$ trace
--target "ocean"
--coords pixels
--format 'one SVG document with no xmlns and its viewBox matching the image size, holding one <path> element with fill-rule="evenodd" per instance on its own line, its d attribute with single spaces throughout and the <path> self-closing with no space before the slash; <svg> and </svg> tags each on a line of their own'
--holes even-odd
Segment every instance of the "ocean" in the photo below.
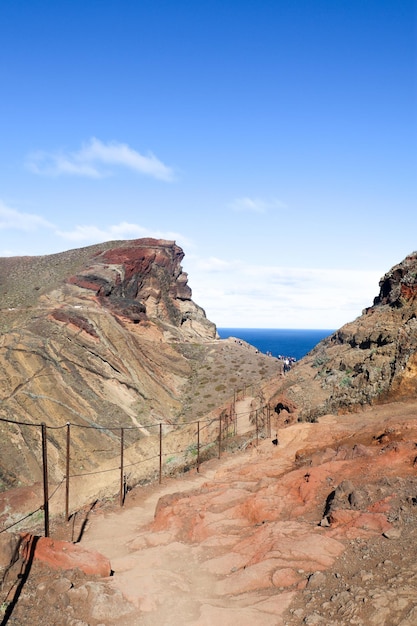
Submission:
<svg viewBox="0 0 417 626">
<path fill-rule="evenodd" d="M 270 353 L 275 357 L 282 356 L 291 357 L 298 360 L 303 357 L 317 345 L 320 341 L 334 332 L 334 330 L 312 329 L 261 329 L 239 328 L 217 328 L 220 338 L 236 337 L 254 346 L 261 352 L 266 354 Z"/>
</svg>

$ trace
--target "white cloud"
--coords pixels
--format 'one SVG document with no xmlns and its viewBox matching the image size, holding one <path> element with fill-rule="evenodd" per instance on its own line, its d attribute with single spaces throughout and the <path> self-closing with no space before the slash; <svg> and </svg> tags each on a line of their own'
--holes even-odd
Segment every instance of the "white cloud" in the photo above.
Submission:
<svg viewBox="0 0 417 626">
<path fill-rule="evenodd" d="M 259 198 L 240 197 L 234 200 L 228 206 L 233 210 L 237 212 L 244 212 L 265 213 L 271 209 L 282 209 L 287 208 L 285 204 L 278 200 L 266 200 Z"/>
<path fill-rule="evenodd" d="M 189 282 L 195 302 L 204 308 L 209 319 L 221 327 L 310 328 L 335 329 L 361 315 L 363 309 L 373 304 L 373 299 L 379 292 L 379 283 L 382 273 L 371 271 L 349 270 L 336 270 L 253 265 L 242 262 L 224 263 L 222 271 L 214 272 L 210 262 L 199 261 L 189 266 Z M 221 271 L 221 263 L 217 265 Z"/>
<path fill-rule="evenodd" d="M 142 238 L 154 238 L 159 239 L 172 240 L 184 246 L 188 244 L 187 238 L 180 233 L 171 231 L 161 231 L 148 229 L 139 225 L 126 222 L 121 222 L 118 224 L 110 225 L 104 228 L 93 225 L 77 225 L 73 230 L 69 231 L 56 230 L 55 234 L 63 239 L 74 242 L 81 242 L 89 244 L 105 242 L 105 241 Z"/>
<path fill-rule="evenodd" d="M 55 226 L 42 217 L 35 214 L 20 212 L 7 206 L 0 199 L 0 230 L 11 230 L 32 231 L 41 228 L 46 228 L 50 229 Z"/>
<path fill-rule="evenodd" d="M 31 153 L 26 160 L 27 167 L 35 173 L 48 176 L 73 175 L 94 178 L 102 178 L 112 174 L 114 167 L 118 166 L 127 168 L 144 175 L 168 182 L 174 181 L 174 173 L 172 169 L 160 161 L 154 154 L 150 153 L 143 155 L 126 144 L 115 142 L 105 143 L 96 138 L 92 138 L 84 144 L 78 152 L 60 152 L 52 153 L 41 151 Z"/>
<path fill-rule="evenodd" d="M 215 257 L 211 257 L 207 259 L 197 259 L 197 267 L 201 270 L 208 272 L 221 272 L 229 270 L 234 266 L 234 264 Z"/>
<path fill-rule="evenodd" d="M 53 250 L 45 249 L 43 253 L 48 254 L 63 249 L 64 244 L 58 245 L 58 239 L 82 245 L 90 245 L 107 241 L 146 238 L 153 238 L 174 241 L 184 248 L 192 247 L 193 243 L 185 236 L 179 232 L 171 231 L 152 230 L 137 224 L 124 221 L 104 227 L 93 225 L 77 225 L 71 230 L 65 231 L 60 229 L 55 225 L 39 215 L 21 212 L 11 208 L 0 200 L 0 230 L 13 230 L 29 232 L 36 230 L 39 232 L 43 230 L 48 232 L 49 244 L 45 244 L 49 249 L 53 240 Z M 26 251 L 3 250 L 1 256 L 33 254 L 32 242 Z M 50 236 L 51 231 L 54 237 L 52 241 Z"/>
</svg>

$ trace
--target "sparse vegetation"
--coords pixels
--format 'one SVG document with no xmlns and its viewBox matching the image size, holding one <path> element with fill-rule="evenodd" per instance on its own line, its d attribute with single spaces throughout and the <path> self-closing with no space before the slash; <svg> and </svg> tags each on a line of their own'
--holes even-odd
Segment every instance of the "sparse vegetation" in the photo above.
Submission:
<svg viewBox="0 0 417 626">
<path fill-rule="evenodd" d="M 312 364 L 312 367 L 317 368 L 318 368 L 322 367 L 328 363 L 330 359 L 326 355 L 322 354 L 316 356 Z"/>
</svg>

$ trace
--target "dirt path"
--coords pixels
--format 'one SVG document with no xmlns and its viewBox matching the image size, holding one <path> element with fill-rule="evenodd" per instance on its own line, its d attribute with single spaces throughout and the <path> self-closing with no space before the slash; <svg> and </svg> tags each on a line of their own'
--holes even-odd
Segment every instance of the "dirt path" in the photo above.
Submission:
<svg viewBox="0 0 417 626">
<path fill-rule="evenodd" d="M 244 452 L 226 454 L 201 465 L 199 474 L 194 470 L 179 478 L 164 479 L 163 484 L 135 490 L 129 494 L 125 508 L 118 511 L 92 513 L 82 541 L 83 546 L 100 551 L 110 559 L 114 573 L 110 585 L 121 593 L 136 607 L 132 614 L 123 618 L 123 626 L 211 626 L 216 623 L 226 626 L 285 626 L 286 613 L 298 594 L 296 583 L 307 578 L 305 573 L 329 568 L 345 548 L 339 539 L 327 535 L 316 524 L 326 497 L 310 505 L 318 508 L 313 523 L 291 510 L 285 518 L 285 508 L 288 497 L 294 498 L 301 511 L 306 511 L 311 496 L 315 500 L 315 480 L 303 479 L 306 469 L 294 470 L 295 455 L 325 449 L 339 442 L 359 441 L 380 432 L 392 430 L 395 418 L 389 407 L 348 416 L 323 416 L 318 424 L 297 423 L 279 432 L 279 446 L 272 446 L 270 440 L 260 440 L 258 447 L 253 446 Z M 174 493 L 181 494 L 162 505 L 162 525 L 151 528 L 159 499 Z M 415 410 L 400 408 L 404 431 L 415 421 Z M 282 521 L 267 524 L 269 510 L 276 516 L 278 510 L 283 510 Z M 250 398 L 239 404 L 239 413 L 249 413 Z M 295 488 L 285 482 L 287 470 L 295 474 Z M 265 555 L 258 560 L 257 551 L 266 549 Z M 343 464 L 332 466 L 331 477 Z"/>
<path fill-rule="evenodd" d="M 96 515 L 93 513 L 83 539 L 85 545 L 101 552 L 111 559 L 114 569 L 118 560 L 131 551 L 129 541 L 137 537 L 138 528 L 145 526 L 153 520 L 155 509 L 159 499 L 168 494 L 196 489 L 206 482 L 214 480 L 217 472 L 221 469 L 225 469 L 241 463 L 240 455 L 229 456 L 225 454 L 221 459 L 217 459 L 201 464 L 198 472 L 194 469 L 179 478 L 163 478 L 163 484 L 135 490 L 133 494 L 129 494 L 127 500 L 127 506 L 119 511 Z M 249 420 L 251 396 L 236 402 L 236 411 L 239 417 L 239 435 L 249 432 L 255 428 Z"/>
<path fill-rule="evenodd" d="M 138 489 L 128 496 L 127 506 L 119 511 L 106 513 L 101 512 L 92 515 L 82 541 L 85 547 L 99 551 L 110 559 L 114 573 L 111 584 L 136 606 L 139 612 L 128 621 L 125 617 L 124 626 L 210 626 L 217 621 L 223 625 L 234 624 L 237 616 L 241 626 L 262 626 L 269 623 L 270 613 L 244 608 L 248 598 L 244 599 L 242 605 L 234 598 L 219 592 L 219 585 L 223 585 L 224 576 L 204 565 L 219 558 L 219 545 L 200 545 L 179 541 L 169 532 L 149 532 L 149 526 L 154 519 L 155 510 L 160 498 L 174 493 L 191 494 L 204 485 L 216 483 L 222 485 L 234 468 L 245 466 L 249 468 L 252 461 L 259 460 L 263 462 L 273 454 L 283 472 L 292 466 L 295 453 L 317 428 L 315 424 L 297 424 L 280 432 L 279 455 L 269 440 L 260 441 L 258 447 L 254 447 L 244 453 L 225 455 L 219 460 L 215 459 L 201 465 L 199 474 L 194 469 L 181 478 L 164 479 L 163 484 L 145 489 Z M 251 397 L 238 402 L 237 411 L 240 416 L 239 433 L 254 430 L 249 420 Z M 280 601 L 274 608 L 277 620 L 287 607 L 293 594 L 280 594 Z"/>
<path fill-rule="evenodd" d="M 318 423 L 296 423 L 278 432 L 279 445 L 247 435 L 248 446 L 201 464 L 199 473 L 194 469 L 175 478 L 165 477 L 162 485 L 140 486 L 129 492 L 123 509 L 105 499 L 88 513 L 81 547 L 97 550 L 109 558 L 115 575 L 105 580 L 85 578 L 78 572 L 59 572 L 35 562 L 8 625 L 65 626 L 215 626 L 292 626 L 309 625 L 412 626 L 417 623 L 417 568 L 414 547 L 417 541 L 416 471 L 417 423 L 417 401 L 372 407 L 354 414 L 321 417 Z M 239 413 L 249 415 L 250 398 L 238 406 Z M 329 516 L 325 514 L 329 502 L 336 505 Z M 66 524 L 56 530 L 66 533 L 70 530 Z"/>
<path fill-rule="evenodd" d="M 254 429 L 253 425 L 250 421 L 251 403 L 253 399 L 252 397 L 245 397 L 244 399 L 240 400 L 235 403 L 235 410 L 237 417 L 237 434 L 243 434 L 249 432 Z"/>
<path fill-rule="evenodd" d="M 180 492 L 184 495 L 201 487 L 206 483 L 222 482 L 222 474 L 242 463 L 242 454 L 212 460 L 201 465 L 199 474 L 193 469 L 185 477 L 164 479 L 163 484 L 129 495 L 129 505 L 118 512 L 99 513 L 92 516 L 82 540 L 82 546 L 101 552 L 110 559 L 114 573 L 110 584 L 138 608 L 138 614 L 124 619 L 123 626 L 173 626 L 204 625 L 211 626 L 212 622 L 201 621 L 202 606 L 218 603 L 216 588 L 220 578 L 202 566 L 202 562 L 217 555 L 218 551 L 177 541 L 168 533 L 149 533 L 148 528 L 153 519 L 158 501 L 164 496 Z M 222 599 L 221 606 L 226 607 L 231 603 Z"/>
</svg>

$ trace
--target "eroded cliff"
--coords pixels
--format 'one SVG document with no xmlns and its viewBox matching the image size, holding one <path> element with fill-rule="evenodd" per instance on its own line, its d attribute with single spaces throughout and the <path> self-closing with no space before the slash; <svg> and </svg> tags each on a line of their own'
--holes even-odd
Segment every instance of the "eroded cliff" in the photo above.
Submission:
<svg viewBox="0 0 417 626">
<path fill-rule="evenodd" d="M 50 438 L 50 475 L 53 482 L 61 480 L 65 473 L 64 455 L 65 441 L 63 428 L 67 422 L 78 425 L 71 435 L 71 460 L 74 471 L 89 471 L 118 456 L 116 428 L 127 427 L 125 445 L 135 447 L 137 461 L 146 454 L 147 447 L 152 451 L 149 435 L 156 434 L 152 425 L 184 423 L 206 414 L 228 401 L 243 370 L 243 346 L 217 339 L 216 326 L 207 319 L 203 309 L 193 302 L 185 273 L 180 266 L 185 253 L 174 242 L 149 239 L 112 242 L 48 256 L 0 259 L 0 296 L 2 333 L 0 337 L 0 418 L 30 424 L 46 424 L 57 429 Z M 0 489 L 41 480 L 41 434 L 39 429 L 0 421 Z M 259 354 L 260 367 L 255 371 L 246 371 L 245 382 L 260 381 L 271 366 L 271 359 Z"/>
<path fill-rule="evenodd" d="M 372 306 L 364 310 L 361 316 L 341 328 L 319 344 L 283 379 L 275 392 L 274 401 L 276 409 L 285 420 L 300 419 L 314 420 L 320 415 L 354 410 L 365 405 L 415 397 L 417 387 L 417 253 L 412 253 L 383 276 L 379 285 L 380 291 Z"/>
</svg>

